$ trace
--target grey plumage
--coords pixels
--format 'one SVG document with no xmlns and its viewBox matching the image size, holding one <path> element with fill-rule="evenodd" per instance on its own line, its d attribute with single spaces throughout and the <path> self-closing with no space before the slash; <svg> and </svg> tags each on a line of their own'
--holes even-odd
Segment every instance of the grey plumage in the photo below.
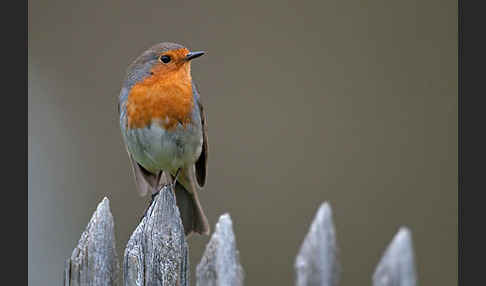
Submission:
<svg viewBox="0 0 486 286">
<path fill-rule="evenodd" d="M 199 94 L 193 82 L 192 87 L 194 105 L 191 114 L 191 122 L 185 125 L 179 124 L 172 130 L 166 130 L 156 122 L 152 122 L 149 126 L 142 128 L 127 128 L 127 101 L 131 88 L 138 82 L 151 75 L 151 68 L 158 63 L 158 55 L 169 50 L 185 48 L 179 44 L 169 43 L 160 43 L 150 48 L 144 52 L 128 67 L 125 80 L 122 87 L 119 98 L 119 104 L 120 126 L 139 194 L 143 196 L 149 193 L 157 192 L 164 184 L 171 183 L 178 168 L 181 168 L 175 188 L 176 198 L 181 215 L 186 235 L 196 232 L 202 234 L 209 234 L 209 224 L 200 204 L 197 192 L 206 184 L 208 153 L 207 126 L 206 118 Z"/>
</svg>

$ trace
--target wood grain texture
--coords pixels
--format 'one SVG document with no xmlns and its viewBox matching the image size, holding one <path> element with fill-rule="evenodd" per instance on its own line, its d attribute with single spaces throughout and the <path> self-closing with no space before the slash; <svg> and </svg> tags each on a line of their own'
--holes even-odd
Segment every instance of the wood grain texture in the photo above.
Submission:
<svg viewBox="0 0 486 286">
<path fill-rule="evenodd" d="M 168 186 L 164 186 L 147 211 L 147 213 L 130 237 L 125 250 L 123 269 L 124 285 L 144 286 L 166 285 L 189 286 L 189 265 L 188 248 L 180 215 L 173 190 Z M 71 256 L 66 262 L 64 276 L 64 285 L 121 285 L 119 264 L 115 249 L 114 224 L 108 199 L 104 198 L 94 213 Z M 339 250 L 337 245 L 331 207 L 326 201 L 319 208 L 295 260 L 296 286 L 338 286 L 341 269 L 338 259 Z M 244 281 L 244 270 L 241 266 L 230 214 L 223 214 L 219 219 L 214 232 L 196 269 L 196 286 L 242 286 Z M 373 286 L 417 286 L 417 281 L 415 260 L 410 229 L 401 227 L 385 251 L 372 277 Z"/>
<path fill-rule="evenodd" d="M 170 187 L 164 186 L 157 196 L 144 217 L 131 236 L 128 242 L 125 250 L 123 267 L 124 271 L 124 281 L 125 285 L 149 286 L 150 285 L 174 285 L 185 286 L 189 285 L 189 268 L 188 247 L 185 238 L 183 226 L 180 218 L 179 211 L 176 205 L 175 195 Z"/>
<path fill-rule="evenodd" d="M 233 232 L 232 221 L 229 214 L 224 214 L 219 219 L 214 232 L 206 248 L 202 258 L 196 269 L 196 286 L 224 286 L 226 285 L 239 286 L 243 285 L 244 272 L 239 260 L 239 253 L 236 246 L 235 236 Z"/>
<path fill-rule="evenodd" d="M 73 251 L 71 256 L 66 262 L 64 274 L 64 285 L 74 286 L 83 285 L 119 285 L 120 267 L 116 252 L 113 217 L 110 210 L 109 204 L 109 200 L 105 197 L 99 204 L 85 230 L 82 234 L 77 246 Z"/>
<path fill-rule="evenodd" d="M 336 240 L 335 230 L 332 218 L 332 211 L 329 204 L 325 202 L 320 207 L 310 227 L 310 229 L 303 242 L 295 262 L 295 268 L 297 277 L 296 282 L 296 286 L 334 286 L 338 285 L 340 272 L 340 266 L 338 260 L 338 250 Z"/>
<path fill-rule="evenodd" d="M 386 250 L 377 266 L 372 278 L 373 282 L 373 286 L 417 286 L 417 281 L 414 254 L 412 243 L 411 233 L 409 229 L 405 227 L 401 227 Z"/>
</svg>

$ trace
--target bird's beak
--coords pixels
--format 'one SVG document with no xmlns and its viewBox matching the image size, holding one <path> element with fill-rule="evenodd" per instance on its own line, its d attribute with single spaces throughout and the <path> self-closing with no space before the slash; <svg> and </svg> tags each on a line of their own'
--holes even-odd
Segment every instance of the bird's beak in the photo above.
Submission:
<svg viewBox="0 0 486 286">
<path fill-rule="evenodd" d="M 198 51 L 194 52 L 189 52 L 186 56 L 186 61 L 189 61 L 196 58 L 201 56 L 205 54 L 205 52 L 203 51 Z"/>
</svg>

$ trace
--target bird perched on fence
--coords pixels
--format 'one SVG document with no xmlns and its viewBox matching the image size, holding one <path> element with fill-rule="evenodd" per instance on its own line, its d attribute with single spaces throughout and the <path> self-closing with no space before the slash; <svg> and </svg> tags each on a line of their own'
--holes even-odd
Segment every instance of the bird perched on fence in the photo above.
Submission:
<svg viewBox="0 0 486 286">
<path fill-rule="evenodd" d="M 199 94 L 191 77 L 191 60 L 203 55 L 204 52 L 191 52 L 183 46 L 175 43 L 164 42 L 154 45 L 144 52 L 128 67 L 119 97 L 118 107 L 121 130 L 138 190 L 143 197 L 150 191 L 152 195 L 152 202 L 162 186 L 166 184 L 172 184 L 186 236 L 194 232 L 201 234 L 209 234 L 209 225 L 199 201 L 197 192 L 205 185 L 207 172 L 208 143 L 206 118 Z"/>
</svg>

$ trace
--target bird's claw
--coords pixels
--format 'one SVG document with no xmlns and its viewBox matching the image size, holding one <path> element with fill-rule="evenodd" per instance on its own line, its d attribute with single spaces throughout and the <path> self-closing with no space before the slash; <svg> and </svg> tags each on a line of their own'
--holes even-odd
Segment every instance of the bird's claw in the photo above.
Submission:
<svg viewBox="0 0 486 286">
<path fill-rule="evenodd" d="M 151 197 L 151 201 L 149 205 L 145 211 L 143 215 L 140 220 L 140 221 L 144 220 L 142 219 L 147 216 L 147 213 L 149 209 L 150 209 L 154 202 L 156 197 L 160 192 L 160 190 L 158 191 L 157 192 L 152 194 Z"/>
</svg>

